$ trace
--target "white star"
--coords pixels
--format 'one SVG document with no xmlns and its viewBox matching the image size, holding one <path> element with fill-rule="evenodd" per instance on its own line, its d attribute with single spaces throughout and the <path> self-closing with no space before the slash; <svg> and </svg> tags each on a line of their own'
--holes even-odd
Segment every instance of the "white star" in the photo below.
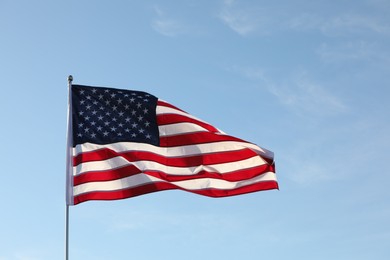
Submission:
<svg viewBox="0 0 390 260">
<path fill-rule="evenodd" d="M 80 90 L 80 94 L 83 95 L 85 92 L 85 90 Z"/>
<path fill-rule="evenodd" d="M 132 132 L 131 137 L 135 138 L 137 135 L 138 134 L 133 133 Z"/>
<path fill-rule="evenodd" d="M 141 103 L 137 103 L 136 107 L 137 105 L 137 108 L 141 108 L 142 106 L 142 104 Z"/>
<path fill-rule="evenodd" d="M 145 122 L 145 126 L 148 127 L 150 126 L 150 122 Z"/>
<path fill-rule="evenodd" d="M 103 120 L 103 116 L 100 116 L 99 115 L 98 120 L 101 120 L 99 121 Z"/>
<path fill-rule="evenodd" d="M 141 128 L 142 129 L 137 130 L 141 133 L 144 133 L 145 131 L 145 130 Z"/>
<path fill-rule="evenodd" d="M 109 133 L 106 131 L 104 132 L 103 133 L 104 136 L 108 136 Z"/>
<path fill-rule="evenodd" d="M 111 127 L 111 131 L 114 132 L 115 132 L 117 128 L 115 127 Z"/>
<path fill-rule="evenodd" d="M 143 110 L 144 114 L 147 114 L 148 113 L 148 109 L 146 108 Z"/>
<path fill-rule="evenodd" d="M 138 116 L 138 120 L 141 121 L 142 121 L 143 117 L 144 116 Z"/>
<path fill-rule="evenodd" d="M 132 103 L 135 102 L 135 98 L 133 97 L 131 98 L 130 99 L 131 104 Z"/>
</svg>

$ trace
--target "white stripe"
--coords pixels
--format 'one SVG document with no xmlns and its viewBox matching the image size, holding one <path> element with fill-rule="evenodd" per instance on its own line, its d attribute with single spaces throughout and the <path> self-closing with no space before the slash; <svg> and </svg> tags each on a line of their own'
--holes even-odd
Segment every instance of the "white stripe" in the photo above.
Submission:
<svg viewBox="0 0 390 260">
<path fill-rule="evenodd" d="M 123 142 L 104 145 L 89 143 L 80 144 L 73 148 L 73 156 L 77 156 L 78 154 L 85 153 L 106 148 L 114 151 L 119 153 L 129 151 L 145 151 L 157 154 L 168 157 L 188 156 L 207 153 L 213 153 L 225 151 L 235 151 L 243 149 L 248 148 L 254 151 L 258 154 L 264 157 L 272 159 L 274 154 L 272 152 L 253 144 L 249 143 L 234 141 L 221 141 L 223 142 L 200 144 L 166 148 L 154 146 L 149 144 L 141 143 Z"/>
<path fill-rule="evenodd" d="M 208 130 L 198 125 L 191 123 L 177 123 L 175 124 L 174 124 L 159 126 L 159 131 L 160 137 L 163 136 L 171 136 L 181 134 L 197 132 L 208 132 Z"/>
<path fill-rule="evenodd" d="M 169 107 L 161 106 L 157 106 L 156 109 L 156 115 L 171 114 L 181 115 L 186 117 L 194 119 L 204 123 L 208 124 L 208 123 L 192 115 L 187 113 L 180 110 Z"/>
<path fill-rule="evenodd" d="M 85 193 L 97 191 L 113 191 L 132 188 L 148 184 L 162 182 L 168 182 L 164 180 L 151 176 L 143 174 L 139 174 L 118 180 L 102 182 L 92 182 L 78 185 L 74 187 L 74 195 L 77 196 Z M 224 180 L 209 178 L 198 179 L 173 182 L 169 182 L 169 183 L 188 190 L 195 190 L 208 189 L 213 188 L 221 190 L 229 190 L 242 187 L 260 182 L 267 181 L 276 181 L 275 174 L 272 172 L 267 172 L 263 174 L 250 179 L 235 182 L 231 182 Z"/>
<path fill-rule="evenodd" d="M 160 105 L 159 104 L 156 108 L 156 115 L 169 114 L 175 114 L 180 115 L 197 120 L 204 123 L 209 125 L 213 127 L 218 130 L 221 134 L 226 134 L 226 133 L 205 121 L 194 116 L 185 112 L 173 108 Z M 163 101 L 167 103 L 169 102 Z"/>
<path fill-rule="evenodd" d="M 117 169 L 128 165 L 132 165 L 136 166 L 139 170 L 144 171 L 161 171 L 168 174 L 175 175 L 195 175 L 202 171 L 215 172 L 223 174 L 236 171 L 241 169 L 245 169 L 252 168 L 258 166 L 264 165 L 266 163 L 260 156 L 256 156 L 251 158 L 233 162 L 216 164 L 210 165 L 202 165 L 191 167 L 180 167 L 168 166 L 152 161 L 142 161 L 128 162 L 125 158 L 121 157 L 115 157 L 107 160 L 99 161 L 88 162 L 80 164 L 74 167 L 74 175 L 77 175 L 93 171 L 104 171 L 113 169 Z"/>
</svg>

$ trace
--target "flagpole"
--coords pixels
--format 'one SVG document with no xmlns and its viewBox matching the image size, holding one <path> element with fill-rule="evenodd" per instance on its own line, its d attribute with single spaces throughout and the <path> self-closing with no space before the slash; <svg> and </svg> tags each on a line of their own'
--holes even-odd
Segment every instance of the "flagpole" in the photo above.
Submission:
<svg viewBox="0 0 390 260">
<path fill-rule="evenodd" d="M 70 205 L 66 204 L 66 211 L 65 230 L 65 260 L 68 260 L 69 258 L 69 206 Z"/>
<path fill-rule="evenodd" d="M 71 168 L 70 151 L 71 147 L 72 129 L 72 124 L 71 119 L 72 121 L 71 98 L 71 88 L 73 79 L 72 75 L 68 75 L 68 120 L 67 124 L 68 124 L 67 134 L 66 167 L 66 198 L 65 221 L 65 260 L 69 260 L 69 204 L 71 203 L 70 199 L 71 193 L 70 188 L 71 190 L 71 177 L 69 173 L 70 173 Z"/>
</svg>

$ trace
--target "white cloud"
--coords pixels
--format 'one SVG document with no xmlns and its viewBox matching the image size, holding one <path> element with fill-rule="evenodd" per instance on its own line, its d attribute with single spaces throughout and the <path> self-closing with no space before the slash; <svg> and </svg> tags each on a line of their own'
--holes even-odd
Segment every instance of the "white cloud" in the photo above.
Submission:
<svg viewBox="0 0 390 260">
<path fill-rule="evenodd" d="M 154 30 L 161 34 L 165 36 L 173 37 L 178 35 L 181 34 L 186 33 L 187 29 L 182 22 L 179 21 L 171 18 L 167 17 L 166 13 L 160 8 L 157 5 L 153 8 L 157 15 L 157 18 L 152 22 L 152 26 Z"/>
<path fill-rule="evenodd" d="M 164 19 L 158 19 L 153 22 L 153 28 L 159 33 L 166 36 L 175 36 L 179 34 L 183 33 L 183 28 L 181 24 L 176 21 L 172 20 Z"/>
<path fill-rule="evenodd" d="M 293 106 L 305 111 L 321 115 L 337 114 L 341 112 L 345 112 L 347 109 L 346 105 L 337 97 L 328 91 L 323 87 L 320 84 L 316 83 L 309 79 L 308 75 L 304 72 L 294 78 L 289 87 L 276 88 L 277 94 L 281 101 L 290 106 Z M 275 86 L 272 87 L 275 89 Z"/>
<path fill-rule="evenodd" d="M 229 26 L 232 30 L 241 35 L 246 35 L 254 31 L 255 31 L 257 26 L 255 21 L 250 17 L 250 15 L 244 12 L 240 12 L 227 10 L 224 10 L 219 14 L 219 18 Z"/>
<path fill-rule="evenodd" d="M 224 5 L 218 15 L 218 18 L 222 21 L 231 29 L 235 32 L 243 36 L 245 36 L 255 32 L 268 33 L 268 28 L 270 24 L 270 20 L 264 9 L 259 8 L 255 7 L 254 8 L 250 7 L 248 8 L 238 7 L 235 1 L 224 1 Z"/>
<path fill-rule="evenodd" d="M 389 25 L 382 21 L 377 17 L 370 16 L 359 14 L 350 13 L 346 13 L 341 15 L 330 18 L 331 19 L 324 20 L 321 26 L 321 30 L 326 34 L 333 35 L 342 35 L 346 33 L 350 33 L 354 34 L 370 32 L 378 34 L 387 35 L 390 31 Z"/>
<path fill-rule="evenodd" d="M 243 36 L 254 33 L 268 34 L 271 33 L 279 33 L 291 30 L 300 32 L 309 31 L 317 31 L 326 36 L 345 36 L 345 34 L 362 34 L 369 33 L 381 35 L 388 35 L 390 32 L 390 25 L 385 17 L 379 15 L 367 14 L 356 11 L 355 12 L 348 10 L 339 12 L 337 15 L 331 14 L 326 15 L 326 12 L 317 13 L 312 11 L 307 11 L 304 9 L 298 9 L 292 5 L 281 5 L 267 6 L 254 4 L 245 6 L 241 3 L 230 1 L 224 1 L 218 16 L 227 26 L 237 33 Z M 380 10 L 379 6 L 373 9 Z"/>
<path fill-rule="evenodd" d="M 347 107 L 341 99 L 334 95 L 319 84 L 312 81 L 306 71 L 302 71 L 285 78 L 282 82 L 267 77 L 263 69 L 255 68 L 235 68 L 240 74 L 249 79 L 257 81 L 259 86 L 264 87 L 284 105 L 290 108 L 298 114 L 306 114 L 320 116 L 326 116 L 339 114 L 348 111 Z"/>
<path fill-rule="evenodd" d="M 348 34 L 355 35 L 365 35 L 366 33 L 370 33 L 378 35 L 388 35 L 390 32 L 390 26 L 387 21 L 379 16 L 368 15 L 359 13 L 347 12 L 332 16 L 320 15 L 316 13 L 311 13 L 299 13 L 290 17 L 286 17 L 285 29 L 290 29 L 298 31 L 317 31 L 326 36 L 340 36 L 344 37 Z"/>
<path fill-rule="evenodd" d="M 332 44 L 324 43 L 317 49 L 317 53 L 320 57 L 322 61 L 331 63 L 350 62 L 364 62 L 368 65 L 371 64 L 375 64 L 383 68 L 387 68 L 390 63 L 390 53 L 377 43 L 364 41 L 351 41 L 337 44 Z"/>
</svg>

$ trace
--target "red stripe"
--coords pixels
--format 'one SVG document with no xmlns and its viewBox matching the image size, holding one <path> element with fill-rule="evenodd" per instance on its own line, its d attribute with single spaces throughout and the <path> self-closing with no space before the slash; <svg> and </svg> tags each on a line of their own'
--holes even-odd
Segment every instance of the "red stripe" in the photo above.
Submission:
<svg viewBox="0 0 390 260">
<path fill-rule="evenodd" d="M 220 131 L 211 125 L 196 119 L 188 117 L 182 115 L 172 114 L 163 114 L 157 116 L 157 123 L 159 126 L 180 123 L 192 123 L 200 126 L 211 132 L 213 132 L 217 133 Z"/>
<path fill-rule="evenodd" d="M 138 168 L 133 165 L 129 165 L 127 166 L 115 169 L 103 171 L 95 171 L 77 175 L 73 177 L 73 185 L 76 186 L 85 183 L 91 182 L 108 181 L 120 179 L 141 173 L 142 172 Z"/>
<path fill-rule="evenodd" d="M 139 151 L 117 152 L 107 148 L 105 148 L 92 152 L 88 152 L 80 154 L 73 158 L 73 165 L 76 166 L 81 163 L 105 160 L 120 156 L 130 162 L 139 161 L 154 161 L 164 165 L 178 167 L 189 167 L 201 165 L 207 165 L 224 163 L 248 159 L 258 155 L 257 153 L 247 148 L 239 150 L 196 155 L 175 157 L 167 157 L 149 152 Z"/>
<path fill-rule="evenodd" d="M 199 132 L 195 133 L 190 133 L 164 137 L 160 137 L 160 146 L 163 147 L 171 147 L 189 145 L 208 143 L 220 142 L 225 141 L 232 141 L 243 142 L 247 143 L 247 142 L 235 137 L 229 136 L 230 135 L 219 134 L 207 132 Z"/>
<path fill-rule="evenodd" d="M 74 205 L 87 201 L 92 200 L 113 200 L 124 199 L 141 195 L 154 192 L 174 189 L 178 189 L 206 196 L 213 197 L 222 197 L 239 195 L 258 191 L 263 190 L 278 189 L 278 185 L 276 181 L 264 181 L 235 189 L 227 190 L 212 189 L 196 190 L 187 190 L 176 186 L 170 183 L 154 183 L 122 190 L 106 192 L 92 192 L 79 195 L 74 197 Z"/>
<path fill-rule="evenodd" d="M 157 178 L 171 182 L 180 181 L 200 179 L 204 178 L 208 178 L 219 179 L 234 182 L 250 179 L 263 174 L 267 172 L 274 172 L 275 168 L 271 165 L 261 165 L 259 166 L 253 167 L 225 173 L 222 174 L 217 172 L 203 170 L 199 172 L 195 175 L 171 175 L 160 171 L 146 172 L 147 175 L 153 176 Z"/>
<path fill-rule="evenodd" d="M 265 164 L 254 167 L 243 169 L 222 174 L 216 172 L 203 170 L 193 175 L 174 175 L 160 171 L 143 171 L 144 174 L 158 178 L 164 180 L 171 182 L 178 181 L 191 180 L 205 178 L 209 178 L 220 179 L 233 182 L 240 181 L 253 178 L 262 174 L 266 172 L 275 172 L 275 168 L 274 165 L 269 165 Z M 143 172 L 132 165 L 124 167 L 106 171 L 99 171 L 89 172 L 74 176 L 74 180 L 73 182 L 75 186 L 85 183 L 92 182 L 109 181 L 116 180 L 132 176 Z"/>
<path fill-rule="evenodd" d="M 158 100 L 157 102 L 157 106 L 163 106 L 175 109 L 177 110 L 188 114 L 187 112 L 171 104 L 161 100 Z"/>
</svg>

